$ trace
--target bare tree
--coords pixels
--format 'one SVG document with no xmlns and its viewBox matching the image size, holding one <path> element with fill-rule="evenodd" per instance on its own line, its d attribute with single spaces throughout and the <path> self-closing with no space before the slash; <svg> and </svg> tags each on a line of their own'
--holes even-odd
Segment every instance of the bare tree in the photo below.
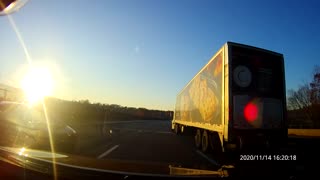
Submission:
<svg viewBox="0 0 320 180">
<path fill-rule="evenodd" d="M 288 115 L 291 115 L 291 118 L 294 118 L 294 121 L 300 124 L 304 124 L 307 122 L 311 122 L 311 123 L 313 127 L 320 127 L 319 111 L 320 105 L 320 66 L 315 66 L 313 72 L 313 79 L 311 83 L 306 83 L 298 88 L 298 90 L 292 90 L 292 89 L 288 91 L 287 105 L 288 111 Z"/>
<path fill-rule="evenodd" d="M 293 90 L 292 89 L 288 91 L 288 109 L 302 109 L 307 107 L 311 105 L 310 96 L 310 92 L 311 92 L 309 87 L 308 84 L 306 84 L 304 85 L 299 87 L 299 88 L 297 91 Z"/>
<path fill-rule="evenodd" d="M 313 121 L 314 125 L 316 128 L 320 128 L 320 110 L 319 112 L 320 106 L 320 66 L 316 66 L 314 67 L 313 76 L 313 80 L 310 84 L 311 90 L 311 100 L 312 106 L 311 104 L 311 109 L 313 113 Z"/>
<path fill-rule="evenodd" d="M 311 89 L 310 96 L 312 105 L 319 105 L 320 103 L 320 66 L 316 66 L 314 67 L 313 76 L 313 80 L 310 84 Z"/>
<path fill-rule="evenodd" d="M 297 91 L 291 90 L 288 91 L 288 96 L 289 94 L 288 101 L 288 110 L 298 110 L 302 112 L 300 113 L 303 113 L 305 118 L 301 119 L 302 120 L 306 120 L 311 121 L 312 117 L 312 112 L 310 108 L 311 104 L 310 97 L 311 92 L 310 88 L 308 84 L 306 84 L 304 85 L 299 87 L 299 88 Z"/>
</svg>

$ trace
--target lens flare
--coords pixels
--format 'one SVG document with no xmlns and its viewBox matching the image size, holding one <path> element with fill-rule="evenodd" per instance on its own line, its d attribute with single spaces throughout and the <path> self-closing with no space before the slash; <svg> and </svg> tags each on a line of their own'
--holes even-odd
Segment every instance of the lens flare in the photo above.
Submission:
<svg viewBox="0 0 320 180">
<path fill-rule="evenodd" d="M 52 78 L 50 71 L 43 70 L 39 70 L 40 72 L 41 73 L 37 73 L 38 69 L 33 72 L 33 62 L 26 45 L 14 20 L 9 14 L 9 12 L 5 12 L 11 25 L 13 30 L 16 34 L 18 40 L 19 40 L 20 44 L 24 51 L 30 70 L 22 81 L 21 84 L 30 102 L 30 103 L 35 102 L 39 97 L 41 101 L 42 99 L 42 104 L 45 111 L 45 113 L 50 141 L 51 152 L 55 154 L 55 152 L 49 120 L 47 113 L 45 104 L 42 97 L 45 95 L 50 95 L 52 88 L 53 83 Z M 56 180 L 57 178 L 56 160 L 56 156 L 54 154 L 52 158 L 53 164 L 53 171 L 54 179 Z M 22 0 L 18 2 L 22 2 L 24 0 Z M 0 12 L 0 15 L 2 15 L 2 12 Z M 23 153 L 21 150 L 21 154 Z M 43 83 L 45 84 L 40 84 Z"/>
<path fill-rule="evenodd" d="M 24 155 L 22 154 L 24 153 L 26 149 L 24 148 L 25 147 L 21 148 L 18 154 L 20 155 Z"/>
<path fill-rule="evenodd" d="M 46 96 L 51 95 L 53 87 L 53 79 L 50 70 L 46 68 L 36 68 L 34 67 L 29 69 L 29 70 L 25 75 L 21 82 L 22 89 L 23 89 L 27 99 L 30 104 L 33 104 L 37 102 Z"/>
</svg>

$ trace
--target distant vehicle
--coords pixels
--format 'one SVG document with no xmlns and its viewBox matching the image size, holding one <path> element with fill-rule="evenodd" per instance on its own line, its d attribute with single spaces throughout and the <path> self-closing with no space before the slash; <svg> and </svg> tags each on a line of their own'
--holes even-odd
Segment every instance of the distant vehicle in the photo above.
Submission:
<svg viewBox="0 0 320 180">
<path fill-rule="evenodd" d="M 282 54 L 259 48 L 231 42 L 227 42 L 211 59 L 201 70 L 183 89 L 177 96 L 174 117 L 172 121 L 172 129 L 176 134 L 183 133 L 187 130 L 192 130 L 195 136 L 195 146 L 205 152 L 213 149 L 215 153 L 228 152 L 237 152 L 255 147 L 262 147 L 262 149 L 270 147 L 278 147 L 287 137 L 286 106 L 284 60 Z"/>
<path fill-rule="evenodd" d="M 4 101 L 0 103 L 0 146 L 13 147 L 22 148 L 20 147 L 28 148 L 32 148 L 44 150 L 51 150 L 50 143 L 50 138 L 46 118 L 42 106 L 31 107 L 26 104 L 16 102 Z M 60 120 L 50 118 L 50 127 L 54 146 L 56 151 L 73 152 L 77 138 L 77 134 L 75 130 L 71 127 Z"/>
</svg>

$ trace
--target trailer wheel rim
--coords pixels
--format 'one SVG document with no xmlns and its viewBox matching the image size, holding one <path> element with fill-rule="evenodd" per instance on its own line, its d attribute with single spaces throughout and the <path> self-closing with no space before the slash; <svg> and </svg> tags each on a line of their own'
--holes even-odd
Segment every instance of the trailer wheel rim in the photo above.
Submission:
<svg viewBox="0 0 320 180">
<path fill-rule="evenodd" d="M 208 150 L 208 142 L 209 144 L 208 139 L 208 135 L 207 131 L 204 131 L 202 137 L 202 151 L 205 152 Z"/>
<path fill-rule="evenodd" d="M 196 131 L 195 140 L 195 144 L 197 148 L 200 148 L 201 144 L 201 133 L 199 129 Z"/>
</svg>

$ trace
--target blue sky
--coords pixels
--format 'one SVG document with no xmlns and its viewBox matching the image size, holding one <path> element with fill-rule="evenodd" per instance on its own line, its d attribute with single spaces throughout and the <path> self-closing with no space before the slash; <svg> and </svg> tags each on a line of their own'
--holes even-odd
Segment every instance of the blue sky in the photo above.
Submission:
<svg viewBox="0 0 320 180">
<path fill-rule="evenodd" d="M 310 81 L 313 66 L 320 63 L 318 52 L 320 52 L 320 4 L 316 1 L 273 1 L 269 0 L 264 2 L 256 1 L 204 1 L 159 0 L 139 1 L 132 0 L 124 1 L 96 0 L 31 0 L 26 6 L 12 16 L 24 40 L 31 57 L 35 63 L 49 64 L 54 69 L 55 83 L 54 96 L 70 100 L 88 99 L 92 102 L 99 102 L 126 106 L 143 107 L 168 110 L 174 108 L 176 95 L 208 61 L 225 42 L 232 41 L 251 45 L 275 51 L 284 54 L 286 73 L 286 85 L 288 89 L 297 88 L 299 84 Z M 25 55 L 9 22 L 7 17 L 0 17 L 1 36 L 0 43 L 1 60 L 0 73 L 0 82 L 18 86 L 19 74 L 27 62 Z"/>
</svg>

